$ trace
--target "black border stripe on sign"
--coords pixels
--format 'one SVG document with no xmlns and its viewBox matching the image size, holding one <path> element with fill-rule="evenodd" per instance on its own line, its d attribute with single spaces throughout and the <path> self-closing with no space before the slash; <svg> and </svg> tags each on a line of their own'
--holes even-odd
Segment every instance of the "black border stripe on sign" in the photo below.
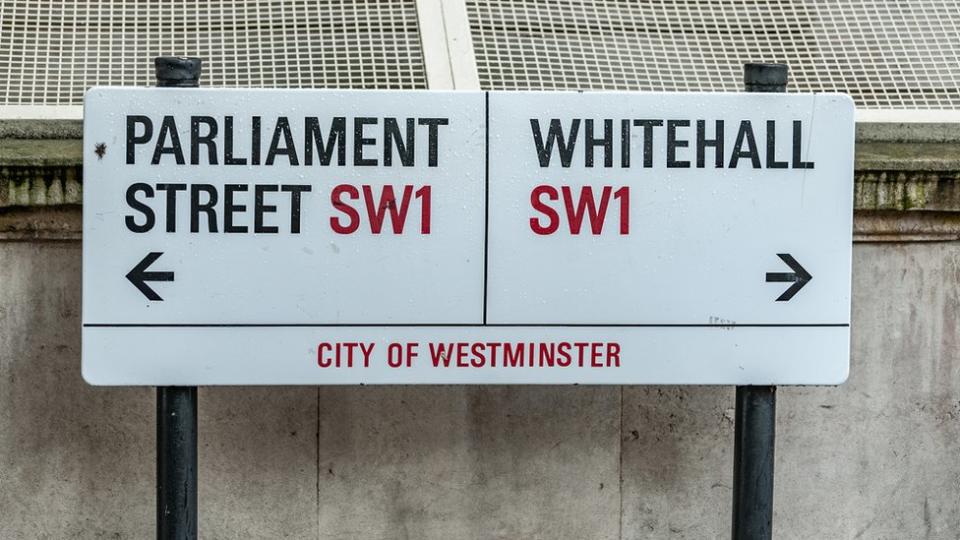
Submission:
<svg viewBox="0 0 960 540">
<path fill-rule="evenodd" d="M 635 323 L 614 323 L 604 324 L 552 323 L 540 324 L 518 323 L 493 323 L 489 324 L 473 323 L 86 323 L 83 327 L 96 328 L 200 328 L 219 327 L 242 328 L 346 328 L 354 327 L 361 328 L 377 327 L 410 328 L 448 327 L 463 328 L 512 328 L 516 327 L 543 328 L 717 328 L 721 329 L 738 328 L 848 328 L 850 323 L 739 323 L 731 324 Z"/>
</svg>

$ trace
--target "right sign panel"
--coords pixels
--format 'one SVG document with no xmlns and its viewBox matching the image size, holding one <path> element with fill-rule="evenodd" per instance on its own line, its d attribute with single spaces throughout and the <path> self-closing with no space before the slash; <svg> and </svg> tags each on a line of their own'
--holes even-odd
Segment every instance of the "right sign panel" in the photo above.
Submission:
<svg viewBox="0 0 960 540">
<path fill-rule="evenodd" d="M 514 93 L 489 94 L 489 156 L 487 324 L 621 327 L 618 335 L 650 353 L 672 351 L 663 358 L 645 357 L 646 381 L 689 382 L 689 375 L 718 382 L 837 383 L 845 379 L 849 362 L 854 120 L 853 102 L 844 95 L 724 94 Z M 685 343 L 682 352 L 658 343 Z"/>
</svg>

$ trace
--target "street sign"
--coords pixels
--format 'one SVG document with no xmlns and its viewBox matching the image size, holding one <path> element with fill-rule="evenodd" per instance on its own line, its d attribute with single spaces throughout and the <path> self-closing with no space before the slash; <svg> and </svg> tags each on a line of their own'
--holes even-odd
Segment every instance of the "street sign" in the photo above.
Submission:
<svg viewBox="0 0 960 540">
<path fill-rule="evenodd" d="M 510 92 L 422 92 L 94 88 L 86 95 L 84 117 L 83 376 L 94 385 L 316 384 L 836 384 L 846 379 L 849 361 L 854 122 L 852 101 L 844 95 Z"/>
</svg>

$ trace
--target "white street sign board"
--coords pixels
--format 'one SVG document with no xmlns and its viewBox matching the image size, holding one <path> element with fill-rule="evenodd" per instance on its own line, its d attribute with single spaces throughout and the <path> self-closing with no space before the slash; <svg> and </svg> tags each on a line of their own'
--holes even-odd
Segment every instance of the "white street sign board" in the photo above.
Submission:
<svg viewBox="0 0 960 540">
<path fill-rule="evenodd" d="M 83 376 L 94 385 L 312 384 L 833 384 L 843 382 L 848 372 L 853 185 L 853 104 L 844 95 L 509 92 L 419 92 L 96 88 L 86 95 L 84 117 L 84 229 Z"/>
</svg>

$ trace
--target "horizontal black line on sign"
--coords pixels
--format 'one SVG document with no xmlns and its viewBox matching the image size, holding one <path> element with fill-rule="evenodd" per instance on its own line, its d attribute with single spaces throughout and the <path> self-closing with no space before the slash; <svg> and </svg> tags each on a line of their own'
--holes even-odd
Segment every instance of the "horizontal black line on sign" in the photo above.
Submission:
<svg viewBox="0 0 960 540">
<path fill-rule="evenodd" d="M 84 323 L 83 327 L 100 328 L 207 328 L 219 327 L 240 328 L 286 328 L 391 327 L 405 328 L 436 327 L 459 328 L 505 328 L 522 327 L 545 328 L 719 328 L 746 327 L 755 328 L 778 327 L 850 327 L 849 323 L 747 323 L 725 324 L 636 324 L 622 323 L 600 324 L 555 323 L 539 324 L 513 323 L 490 323 L 486 324 L 454 323 L 257 323 Z"/>
</svg>

